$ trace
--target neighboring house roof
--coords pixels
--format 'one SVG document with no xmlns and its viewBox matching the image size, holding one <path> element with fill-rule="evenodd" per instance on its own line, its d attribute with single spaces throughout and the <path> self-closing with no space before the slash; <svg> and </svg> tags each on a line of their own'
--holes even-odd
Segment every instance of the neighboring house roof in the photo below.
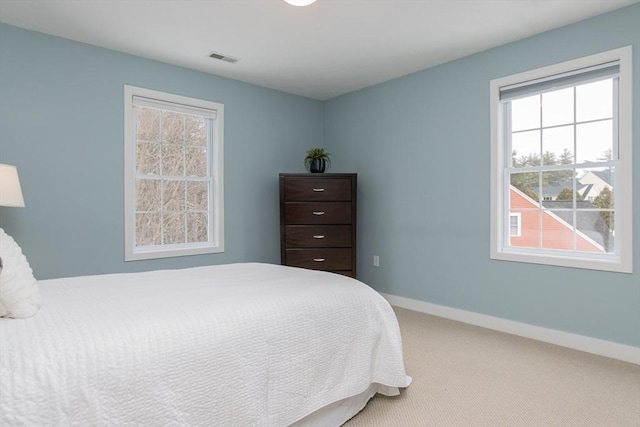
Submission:
<svg viewBox="0 0 640 427">
<path fill-rule="evenodd" d="M 612 186 L 612 175 L 610 170 L 606 170 L 604 171 L 591 171 L 591 173 L 592 173 L 605 182 L 609 185 Z"/>
<path fill-rule="evenodd" d="M 547 185 L 542 187 L 542 191 L 543 197 L 547 196 L 551 196 L 555 197 L 565 188 L 573 189 L 573 181 L 560 181 L 555 183 Z M 538 195 L 540 194 L 537 186 L 533 187 L 533 191 Z"/>
<path fill-rule="evenodd" d="M 601 191 L 605 188 L 613 189 L 612 182 L 613 182 L 613 178 L 611 170 L 605 170 L 601 171 L 589 171 L 581 177 L 578 181 L 583 185 L 592 185 L 588 192 L 583 193 L 584 197 L 591 196 L 597 197 Z"/>
<path fill-rule="evenodd" d="M 594 187 L 594 184 L 588 184 L 578 189 L 578 193 L 584 198 L 586 199 L 587 198 Z"/>
<path fill-rule="evenodd" d="M 576 207 L 578 210 L 576 216 L 577 222 L 576 226 L 577 230 L 581 232 L 600 245 L 608 252 L 609 248 L 613 246 L 613 236 L 609 237 L 609 232 L 599 212 L 585 209 L 594 209 L 595 207 L 591 202 L 584 200 L 582 201 L 576 201 Z M 572 209 L 573 206 L 572 201 L 556 201 L 543 201 L 542 204 L 544 208 L 551 210 L 551 212 L 564 221 L 572 226 L 574 225 L 573 211 L 559 211 L 555 209 Z"/>
<path fill-rule="evenodd" d="M 590 196 L 597 197 L 604 187 L 612 188 L 612 174 L 610 170 L 606 170 L 602 171 L 590 171 L 579 179 L 577 181 L 577 192 L 586 199 Z M 547 185 L 542 187 L 542 193 L 543 197 L 555 197 L 565 188 L 573 189 L 573 182 L 570 180 L 566 180 Z M 535 194 L 540 195 L 539 188 L 538 186 L 534 186 L 532 190 Z"/>
</svg>

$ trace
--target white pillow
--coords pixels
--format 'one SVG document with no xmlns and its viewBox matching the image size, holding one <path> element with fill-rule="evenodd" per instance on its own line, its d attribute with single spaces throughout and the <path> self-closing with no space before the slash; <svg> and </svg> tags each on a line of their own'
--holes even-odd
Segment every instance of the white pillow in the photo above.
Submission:
<svg viewBox="0 0 640 427">
<path fill-rule="evenodd" d="M 38 310 L 41 304 L 40 296 L 37 282 L 26 258 L 17 244 L 12 237 L 8 235 L 0 227 L 0 255 L 3 264 L 0 274 L 0 317 L 26 318 L 33 316 Z"/>
</svg>

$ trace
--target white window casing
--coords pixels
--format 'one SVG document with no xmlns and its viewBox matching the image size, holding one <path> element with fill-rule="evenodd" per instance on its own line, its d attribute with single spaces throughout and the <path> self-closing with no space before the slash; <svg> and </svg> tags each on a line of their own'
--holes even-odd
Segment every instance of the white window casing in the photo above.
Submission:
<svg viewBox="0 0 640 427">
<path fill-rule="evenodd" d="M 223 153 L 224 141 L 224 108 L 223 104 L 124 85 L 124 187 L 125 245 L 125 260 L 129 261 L 224 252 L 224 169 Z M 201 142 L 199 147 L 190 146 L 186 139 L 176 145 L 184 148 L 184 162 L 183 171 L 180 175 L 170 176 L 165 173 L 162 165 L 159 172 L 139 173 L 136 165 L 138 144 L 136 108 L 157 111 L 159 115 L 165 114 L 176 114 L 182 117 L 194 117 L 206 125 L 206 130 L 200 131 L 200 135 L 206 133 L 206 142 Z M 162 215 L 171 215 L 164 212 L 165 206 L 161 198 L 159 214 L 160 241 L 149 244 L 139 244 L 140 240 L 136 236 L 136 216 L 138 208 L 136 190 L 136 181 L 157 182 L 164 195 L 164 189 L 168 182 L 185 184 L 185 200 L 176 199 L 180 204 L 184 201 L 180 212 L 184 217 L 185 238 L 183 242 L 165 242 Z M 187 190 L 189 183 L 200 187 L 202 194 L 206 194 L 205 206 L 198 211 L 191 211 L 187 198 Z M 187 166 L 190 149 L 197 148 L 200 154 L 194 158 L 206 159 L 206 174 L 198 175 L 188 175 Z M 188 222 L 187 217 L 191 214 L 206 218 L 206 230 L 200 232 L 198 239 L 189 240 L 187 228 Z M 164 140 L 159 139 L 157 146 L 162 147 Z M 163 165 L 161 147 L 159 164 Z M 183 138 L 187 138 L 186 127 Z M 163 133 L 161 124 L 158 132 Z"/>
<path fill-rule="evenodd" d="M 627 273 L 632 273 L 633 263 L 632 202 L 632 47 L 628 46 L 609 51 L 513 75 L 491 80 L 490 85 L 491 153 L 491 232 L 490 255 L 492 259 Z M 605 253 L 592 253 L 575 250 L 555 250 L 538 247 L 518 247 L 510 245 L 511 231 L 509 199 L 511 184 L 511 174 L 532 172 L 541 174 L 563 170 L 572 170 L 574 175 L 573 192 L 577 192 L 576 175 L 577 170 L 587 171 L 591 166 L 615 169 L 613 189 L 615 197 L 615 206 L 612 210 L 615 238 L 612 250 Z M 612 158 L 594 163 L 589 162 L 579 163 L 575 149 L 573 164 L 526 167 L 515 169 L 511 163 L 512 154 L 510 112 L 510 101 L 567 87 L 572 87 L 605 78 L 615 74 L 613 97 L 613 123 L 614 141 L 612 149 Z M 543 196 L 541 179 L 538 186 L 540 215 L 540 233 L 544 232 L 542 223 L 544 215 L 552 216 L 553 212 L 542 206 L 552 195 Z M 579 234 L 577 216 L 580 212 L 575 201 L 573 205 L 574 242 Z M 538 130 L 542 133 L 543 129 L 541 124 Z M 574 125 L 577 123 L 574 110 Z"/>
</svg>

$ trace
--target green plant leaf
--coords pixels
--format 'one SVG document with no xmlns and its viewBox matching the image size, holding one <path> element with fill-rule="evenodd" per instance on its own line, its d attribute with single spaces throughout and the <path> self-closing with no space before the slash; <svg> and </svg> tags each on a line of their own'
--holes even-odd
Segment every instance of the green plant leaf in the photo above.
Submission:
<svg viewBox="0 0 640 427">
<path fill-rule="evenodd" d="M 327 168 L 331 165 L 331 158 L 330 160 L 331 153 L 326 152 L 324 148 L 312 148 L 307 151 L 304 160 L 305 169 L 310 170 L 310 167 L 313 160 L 323 160 L 326 162 Z"/>
</svg>

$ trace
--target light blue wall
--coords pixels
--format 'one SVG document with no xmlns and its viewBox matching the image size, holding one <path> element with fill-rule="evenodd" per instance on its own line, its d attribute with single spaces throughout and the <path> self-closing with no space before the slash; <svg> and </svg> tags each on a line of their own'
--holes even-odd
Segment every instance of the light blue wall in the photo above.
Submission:
<svg viewBox="0 0 640 427">
<path fill-rule="evenodd" d="M 338 159 L 345 159 L 347 169 L 359 173 L 358 273 L 360 279 L 381 292 L 640 347 L 640 220 L 640 129 L 638 115 L 640 108 L 640 3 L 630 7 L 452 62 L 331 100 L 324 104 L 324 138 L 326 148 Z M 634 45 L 634 126 L 633 130 L 634 204 L 634 274 L 612 273 L 489 260 L 490 162 L 489 81 L 495 78 L 619 47 Z M 380 268 L 372 267 L 373 254 L 380 256 Z"/>
<path fill-rule="evenodd" d="M 277 172 L 302 172 L 301 158 L 307 148 L 324 144 L 331 153 L 335 171 L 359 173 L 358 277 L 378 291 L 640 347 L 640 221 L 640 154 L 638 114 L 640 107 L 639 51 L 640 45 L 640 4 L 433 68 L 322 103 L 311 100 L 0 24 L 0 161 L 18 165 L 27 208 L 0 208 L 0 225 L 19 240 L 38 278 L 250 261 L 279 262 Z M 634 45 L 634 216 L 635 274 L 629 275 L 489 260 L 489 83 L 490 79 L 630 44 Z M 226 250 L 224 254 L 125 263 L 123 243 L 122 84 L 134 85 L 225 103 L 225 176 Z M 372 255 L 380 255 L 380 268 L 371 267 Z"/>
<path fill-rule="evenodd" d="M 0 225 L 20 243 L 38 279 L 76 275 L 131 271 L 250 261 L 279 262 L 278 172 L 303 172 L 302 159 L 307 148 L 321 145 L 322 107 L 320 102 L 128 55 L 0 24 L 0 162 L 17 165 L 26 204 L 26 208 L 0 208 Z M 225 253 L 148 261 L 124 262 L 123 161 L 123 84 L 128 84 L 223 103 L 225 107 Z"/>
</svg>

